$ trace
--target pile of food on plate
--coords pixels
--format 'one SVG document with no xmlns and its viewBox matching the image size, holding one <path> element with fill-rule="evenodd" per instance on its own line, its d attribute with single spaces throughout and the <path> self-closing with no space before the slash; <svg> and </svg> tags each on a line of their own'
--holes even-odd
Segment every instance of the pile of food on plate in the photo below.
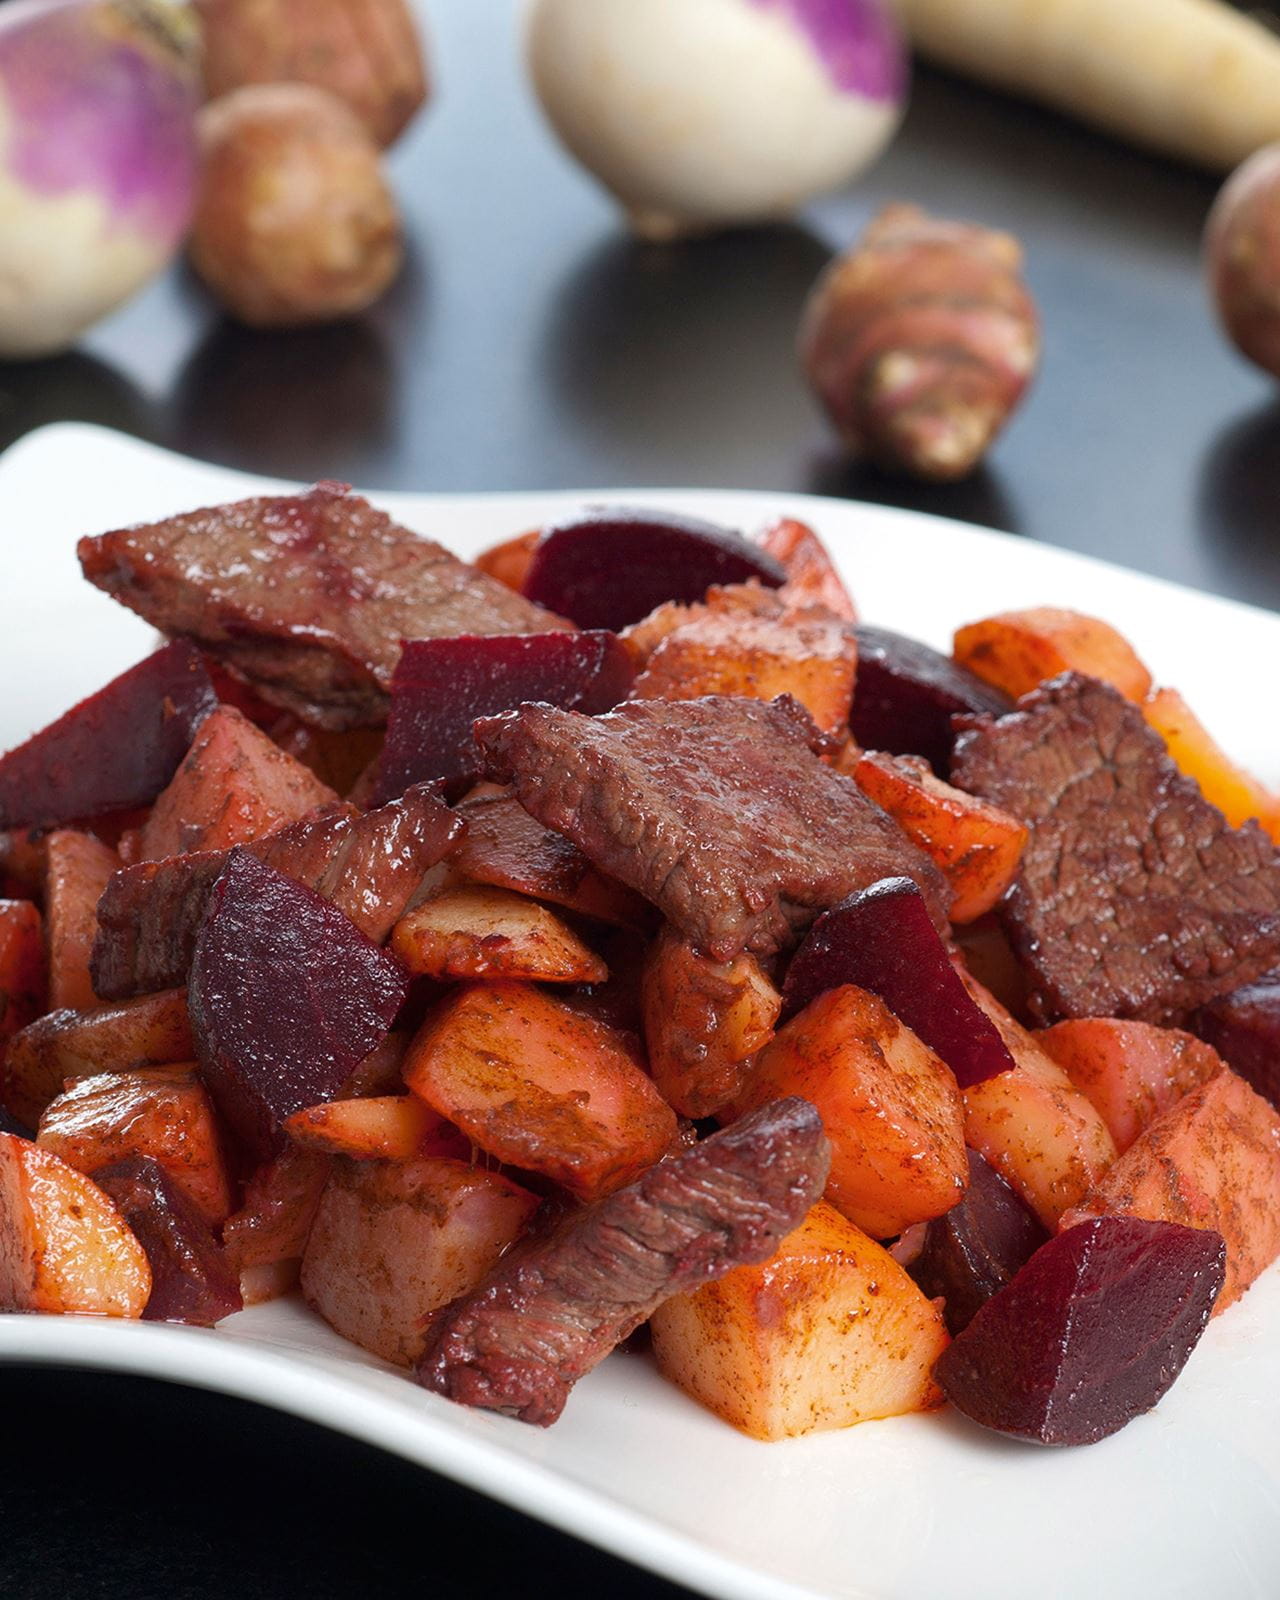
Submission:
<svg viewBox="0 0 1280 1600">
<path fill-rule="evenodd" d="M 213 1325 L 241 1307 L 294 1289 L 341 1334 L 450 1399 L 549 1424 L 578 1380 L 646 1321 L 661 1372 L 748 1435 L 771 1439 L 953 1403 L 982 1425 L 1048 1445 L 1096 1441 L 1157 1403 L 1206 1328 L 1280 1252 L 1280 802 L 1218 749 L 1175 691 L 1158 689 L 1128 643 L 1106 623 L 1049 607 L 994 616 L 959 629 L 952 657 L 862 622 L 816 534 L 784 519 L 751 540 L 682 516 L 602 507 L 502 544 L 469 566 L 333 483 L 297 495 L 247 500 L 81 541 L 86 578 L 162 630 L 170 641 L 0 762 L 0 1307 Z"/>
</svg>

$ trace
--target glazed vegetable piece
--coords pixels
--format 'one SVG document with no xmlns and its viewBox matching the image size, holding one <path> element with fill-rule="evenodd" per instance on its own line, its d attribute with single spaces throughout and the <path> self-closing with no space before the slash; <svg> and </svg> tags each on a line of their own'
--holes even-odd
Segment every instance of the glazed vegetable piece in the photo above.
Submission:
<svg viewBox="0 0 1280 1600">
<path fill-rule="evenodd" d="M 848 622 L 857 622 L 857 611 L 853 599 L 821 540 L 811 527 L 797 519 L 782 517 L 768 524 L 755 534 L 755 543 L 782 564 L 786 575 L 781 595 L 790 606 L 820 606 Z"/>
<path fill-rule="evenodd" d="M 162 1164 L 147 1156 L 135 1155 L 93 1172 L 94 1181 L 117 1209 L 146 1253 L 151 1272 L 152 1287 L 142 1319 L 209 1327 L 243 1307 L 240 1286 L 208 1224 Z"/>
<path fill-rule="evenodd" d="M 826 990 L 853 983 L 874 993 L 932 1050 L 942 1058 L 962 1090 L 1010 1069 L 1015 1063 L 999 1031 L 973 999 L 951 961 L 916 885 L 909 878 L 884 878 L 835 905 L 816 920 L 790 962 L 783 987 L 783 1015 L 790 1017 Z"/>
<path fill-rule="evenodd" d="M 942 779 L 948 776 L 953 738 L 951 716 L 965 713 L 998 717 L 1013 709 L 1010 699 L 944 655 L 920 642 L 882 628 L 859 623 L 856 630 L 859 656 L 857 681 L 850 725 L 854 739 L 865 749 L 923 757 Z"/>
<path fill-rule="evenodd" d="M 333 1164 L 330 1156 L 288 1143 L 275 1157 L 252 1173 L 245 1187 L 243 1203 L 223 1228 L 223 1239 L 229 1263 L 238 1274 L 245 1303 L 252 1304 L 284 1295 L 297 1286 L 299 1266 L 317 1207 Z"/>
<path fill-rule="evenodd" d="M 1280 797 L 1226 756 L 1177 690 L 1163 688 L 1154 691 L 1143 701 L 1143 713 L 1149 725 L 1162 737 L 1172 760 L 1184 774 L 1197 782 L 1206 800 L 1221 811 L 1231 826 L 1237 827 L 1254 817 L 1275 841 L 1280 842 Z"/>
<path fill-rule="evenodd" d="M 432 1314 L 475 1287 L 523 1232 L 538 1209 L 539 1200 L 506 1177 L 456 1160 L 421 1158 L 402 1161 L 359 1162 L 337 1159 L 320 1201 L 302 1262 L 301 1283 L 305 1300 L 347 1339 L 385 1360 L 411 1368 L 423 1353 Z"/>
<path fill-rule="evenodd" d="M 774 1440 L 932 1408 L 942 1401 L 931 1370 L 948 1343 L 941 1316 L 891 1256 L 826 1203 L 820 1201 L 766 1262 L 734 1269 L 719 1281 L 666 1301 L 651 1317 L 654 1353 L 662 1374 L 723 1419 L 756 1439 Z"/>
<path fill-rule="evenodd" d="M 1152 689 L 1151 675 L 1126 639 L 1108 623 L 1081 613 L 1057 607 L 1040 607 L 1002 613 L 959 628 L 954 637 L 955 661 L 993 687 L 1015 700 L 1063 672 L 1078 672 L 1107 682 L 1126 698 L 1141 703 Z"/>
<path fill-rule="evenodd" d="M 34 1143 L 8 1133 L 0 1133 L 0 1310 L 59 1313 L 138 1319 L 143 1313 L 153 1286 L 146 1253 L 107 1196 L 88 1178 Z"/>
<path fill-rule="evenodd" d="M 505 979 L 560 983 L 603 983 L 608 977 L 607 967 L 564 922 L 539 903 L 503 889 L 466 885 L 431 898 L 408 913 L 393 929 L 389 946 L 409 972 L 442 980 Z"/>
<path fill-rule="evenodd" d="M 47 970 L 42 917 L 33 903 L 22 900 L 0 900 L 0 1061 L 4 1056 L 6 1043 L 44 1012 L 47 998 Z"/>
<path fill-rule="evenodd" d="M 897 757 L 867 752 L 856 762 L 853 775 L 860 788 L 887 812 L 939 867 L 953 892 L 948 915 L 952 923 L 969 923 L 994 908 L 1014 879 L 1028 834 L 1018 819 L 939 780 L 922 758 Z"/>
<path fill-rule="evenodd" d="M 967 1151 L 968 1180 L 964 1195 L 953 1208 L 927 1225 L 919 1251 L 907 1265 L 908 1273 L 928 1298 L 943 1298 L 945 1323 L 952 1336 L 961 1332 L 987 1300 L 1004 1288 L 1050 1235 L 1023 1200 L 978 1153 Z"/>
<path fill-rule="evenodd" d="M 49 1002 L 54 1008 L 91 1009 L 99 1003 L 92 982 L 90 964 L 96 929 L 96 903 L 121 863 L 115 852 L 87 833 L 66 829 L 52 832 L 46 841 L 47 871 L 45 894 L 45 918 L 49 963 Z"/>
<path fill-rule="evenodd" d="M 1228 1065 L 1215 1050 L 1186 1031 L 1119 1019 L 1081 1019 L 1062 1022 L 1032 1035 L 1039 1046 L 1068 1074 L 1074 1086 L 1088 1097 L 1105 1121 L 1120 1154 L 1129 1148 L 1145 1129 L 1187 1093 L 1209 1080 Z"/>
<path fill-rule="evenodd" d="M 1010 1283 L 986 1303 L 940 1358 L 934 1372 L 949 1401 L 984 1427 L 1043 1446 L 1097 1443 L 1155 1405 L 1175 1382 L 1204 1331 L 1223 1277 L 1224 1245 L 1219 1235 L 1164 1222 L 1108 1218 L 1083 1223 L 1043 1245 Z"/>
<path fill-rule="evenodd" d="M 1241 988 L 1212 1002 L 1191 1019 L 1195 1032 L 1227 1062 L 1231 1069 L 1274 1106 L 1280 1109 L 1280 978 L 1273 976 Z"/>
<path fill-rule="evenodd" d="M 406 1085 L 490 1155 L 511 1166 L 543 1174 L 586 1201 L 622 1188 L 676 1145 L 676 1118 L 636 1061 L 623 1036 L 567 1008 L 527 983 L 502 982 L 472 986 L 445 1002 L 427 1020 L 410 1047 L 404 1071 Z"/>
<path fill-rule="evenodd" d="M 173 990 L 99 1007 L 91 1011 L 61 1010 L 44 1014 L 13 1037 L 0 1065 L 0 1100 L 22 1122 L 34 1129 L 45 1107 L 62 1091 L 66 1081 L 146 1067 L 188 1062 L 195 1056 L 185 990 Z"/>
<path fill-rule="evenodd" d="M 699 602 L 712 585 L 738 584 L 754 579 L 773 588 L 785 582 L 785 570 L 773 556 L 726 528 L 676 513 L 611 506 L 591 509 L 546 528 L 533 552 L 522 593 L 531 601 L 588 629 L 622 630 L 667 601 Z"/>
<path fill-rule="evenodd" d="M 386 743 L 380 758 L 371 803 L 377 806 L 403 793 L 414 783 L 440 780 L 451 783 L 478 776 L 482 763 L 470 731 L 476 719 L 513 708 L 524 701 L 547 702 L 592 714 L 608 710 L 626 697 L 634 674 L 629 656 L 613 632 L 598 630 L 575 633 L 555 632 L 410 640 L 405 643 L 393 677 Z"/>
<path fill-rule="evenodd" d="M 404 1092 L 327 1102 L 295 1112 L 283 1124 L 291 1139 L 303 1148 L 357 1160 L 406 1161 L 416 1157 L 449 1157 L 467 1161 L 473 1152 L 469 1140 L 418 1097 Z"/>
<path fill-rule="evenodd" d="M 800 333 L 800 354 L 809 380 L 849 450 L 897 471 L 930 480 L 957 480 L 974 470 L 1019 403 L 1037 365 L 1039 350 L 1038 314 L 1020 275 L 1022 251 L 1014 237 L 972 224 L 935 219 L 914 206 L 898 204 L 881 211 L 852 248 L 833 262 L 810 293 Z"/>
<path fill-rule="evenodd" d="M 745 1110 L 786 1095 L 802 1096 L 817 1107 L 833 1151 L 826 1198 L 855 1225 L 878 1240 L 895 1236 L 910 1226 L 940 1215 L 960 1200 L 967 1177 L 963 1100 L 948 1067 L 873 994 L 849 984 L 824 992 L 781 1029 L 758 1055 L 737 1106 Z"/>
<path fill-rule="evenodd" d="M 399 964 L 370 941 L 336 908 L 241 850 L 234 852 L 215 886 L 195 950 L 189 988 L 191 1024 L 202 1074 L 218 1107 L 238 1141 L 260 1161 L 269 1158 L 282 1143 L 281 1123 L 290 1113 L 339 1096 L 355 1068 L 385 1036 L 407 994 L 407 978 Z"/>
<path fill-rule="evenodd" d="M 522 595 L 530 561 L 543 533 L 538 527 L 489 547 L 474 558 L 474 564 L 478 569 L 518 594 Z"/>
<path fill-rule="evenodd" d="M 1153 1123 L 1061 1220 L 1064 1231 L 1095 1216 L 1141 1217 L 1215 1231 L 1226 1241 L 1226 1270 L 1214 1314 L 1236 1301 L 1280 1252 L 1280 1114 L 1228 1069 L 1185 1096 Z"/>
<path fill-rule="evenodd" d="M 217 707 L 217 698 L 199 653 L 182 640 L 164 647 L 115 679 L 0 760 L 0 827 L 56 825 L 149 804 L 170 781 L 204 718 Z"/>
</svg>

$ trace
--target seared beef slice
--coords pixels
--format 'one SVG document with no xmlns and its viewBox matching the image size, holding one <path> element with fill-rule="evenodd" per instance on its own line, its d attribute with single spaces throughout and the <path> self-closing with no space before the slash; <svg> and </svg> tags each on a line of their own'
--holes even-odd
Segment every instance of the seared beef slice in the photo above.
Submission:
<svg viewBox="0 0 1280 1600">
<path fill-rule="evenodd" d="M 960 724 L 951 781 L 1015 814 L 1031 829 L 1019 876 L 1001 910 L 1012 942 L 1032 978 L 1031 1008 L 1039 1020 L 1114 1015 L 1161 1023 L 1178 1020 L 1195 1007 L 1252 980 L 1280 962 L 1280 858 L 1255 822 L 1234 830 L 1168 757 L 1162 739 L 1147 726 L 1140 709 L 1097 680 L 1068 673 L 1021 699 L 1016 712 L 997 721 L 977 719 Z"/>
<path fill-rule="evenodd" d="M 575 1214 L 550 1235 L 519 1247 L 501 1261 L 475 1291 L 442 1310 L 432 1328 L 416 1373 L 421 1384 L 463 1404 L 502 1411 L 544 1427 L 558 1418 L 571 1387 L 665 1300 L 711 1281 L 739 1265 L 766 1260 L 822 1194 L 831 1155 L 817 1112 L 807 1100 L 792 1098 L 773 1102 L 701 1143 L 653 1167 L 632 1185 Z"/>
<path fill-rule="evenodd" d="M 464 634 L 537 633 L 570 626 L 380 512 L 341 485 L 323 483 L 300 495 L 250 499 L 80 540 L 78 551 L 85 577 L 169 635 L 189 637 L 239 671 L 266 698 L 316 725 L 337 729 L 385 722 L 389 687 L 403 640 Z"/>
<path fill-rule="evenodd" d="M 541 823 L 569 837 L 596 866 L 648 897 L 693 944 L 716 960 L 729 960 L 745 949 L 767 955 L 786 945 L 821 911 L 880 878 L 906 873 L 918 883 L 939 925 L 945 925 L 947 897 L 939 872 L 891 820 L 847 778 L 824 765 L 813 752 L 814 726 L 794 702 L 709 697 L 688 702 L 631 702 L 595 718 L 535 703 L 477 723 L 475 732 L 493 776 L 514 782 L 518 799 Z"/>
</svg>

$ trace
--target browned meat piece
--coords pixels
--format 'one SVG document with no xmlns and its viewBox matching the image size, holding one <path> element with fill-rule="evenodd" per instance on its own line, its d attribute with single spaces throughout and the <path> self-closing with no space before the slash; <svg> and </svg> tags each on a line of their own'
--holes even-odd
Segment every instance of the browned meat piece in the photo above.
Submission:
<svg viewBox="0 0 1280 1600">
<path fill-rule="evenodd" d="M 1280 858 L 1255 822 L 1234 830 L 1169 759 L 1161 738 L 1148 727 L 1139 708 L 1098 680 L 1067 673 L 1021 699 L 1015 713 L 998 719 L 959 719 L 951 781 L 1015 814 L 1032 830 L 1018 877 L 1001 909 L 1007 932 L 1032 981 L 1029 1009 L 1043 1023 L 1071 1017 L 1118 1016 L 1165 1024 L 1280 963 Z"/>
<path fill-rule="evenodd" d="M 768 704 L 739 698 L 709 697 L 685 702 L 632 702 L 596 718 L 533 703 L 476 724 L 476 736 L 496 778 L 513 781 L 521 803 L 543 824 L 569 837 L 596 866 L 648 897 L 696 947 L 717 960 L 730 960 L 744 949 L 767 955 L 789 943 L 819 912 L 883 877 L 905 874 L 917 881 L 939 925 L 944 928 L 948 894 L 937 869 L 850 779 L 825 766 L 814 753 L 818 736 L 808 716 L 787 697 Z"/>
<path fill-rule="evenodd" d="M 368 937 L 381 944 L 404 910 L 427 870 L 448 855 L 463 832 L 463 823 L 424 785 L 386 806 L 364 815 L 349 805 L 328 806 L 243 847 L 259 860 L 302 883 L 339 907 Z M 114 874 L 100 900 L 92 969 L 96 992 L 107 1000 L 184 985 L 209 895 L 230 854 L 212 850 L 141 863 Z"/>
<path fill-rule="evenodd" d="M 809 1102 L 795 1097 L 775 1102 L 656 1166 L 628 1187 L 571 1216 L 550 1234 L 515 1248 L 476 1289 L 438 1314 L 415 1374 L 424 1386 L 463 1404 L 498 1410 L 543 1427 L 557 1420 L 571 1387 L 667 1299 L 716 1279 L 738 1265 L 766 1260 L 822 1194 L 831 1156 L 818 1114 Z"/>
<path fill-rule="evenodd" d="M 339 484 L 323 483 L 300 495 L 250 499 L 80 540 L 78 554 L 88 579 L 169 635 L 189 637 L 239 671 L 264 698 L 321 727 L 341 729 L 386 721 L 389 686 L 403 640 L 464 634 L 537 633 L 571 626 L 456 558 L 439 545 L 407 530 Z"/>
</svg>

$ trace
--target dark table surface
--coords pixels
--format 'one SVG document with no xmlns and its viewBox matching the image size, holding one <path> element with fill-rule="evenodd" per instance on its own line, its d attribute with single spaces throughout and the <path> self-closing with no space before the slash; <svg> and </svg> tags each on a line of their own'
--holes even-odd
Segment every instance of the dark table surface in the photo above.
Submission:
<svg viewBox="0 0 1280 1600">
<path fill-rule="evenodd" d="M 1280 607 L 1280 398 L 1224 344 L 1203 292 L 1197 248 L 1213 180 L 1126 150 L 1064 121 L 922 70 L 901 137 L 865 183 L 810 208 L 792 225 L 663 248 L 632 242 L 607 199 L 551 142 L 521 78 L 513 0 L 436 0 L 431 9 L 439 99 L 390 158 L 412 245 L 407 271 L 387 299 L 361 322 L 307 334 L 253 335 L 225 321 L 184 271 L 175 270 L 60 360 L 0 369 L 0 445 L 54 419 L 92 419 L 213 461 L 297 478 L 342 477 L 368 487 L 438 490 L 641 485 L 714 485 L 803 490 L 890 502 L 968 519 L 1263 604 Z M 380 1453 L 250 1406 L 133 1379 L 0 1368 L 0 1590 L 8 1600 L 222 1600 L 235 1594 L 320 1600 L 429 1592 L 443 1600 L 520 1591 L 532 1600 L 571 1590 L 654 1600 L 677 1591 Z M 1046 334 L 1043 373 L 1030 399 L 977 478 L 947 489 L 908 484 L 844 463 L 796 371 L 792 348 L 799 310 L 816 273 L 892 197 L 1009 228 L 1023 239 Z"/>
</svg>

